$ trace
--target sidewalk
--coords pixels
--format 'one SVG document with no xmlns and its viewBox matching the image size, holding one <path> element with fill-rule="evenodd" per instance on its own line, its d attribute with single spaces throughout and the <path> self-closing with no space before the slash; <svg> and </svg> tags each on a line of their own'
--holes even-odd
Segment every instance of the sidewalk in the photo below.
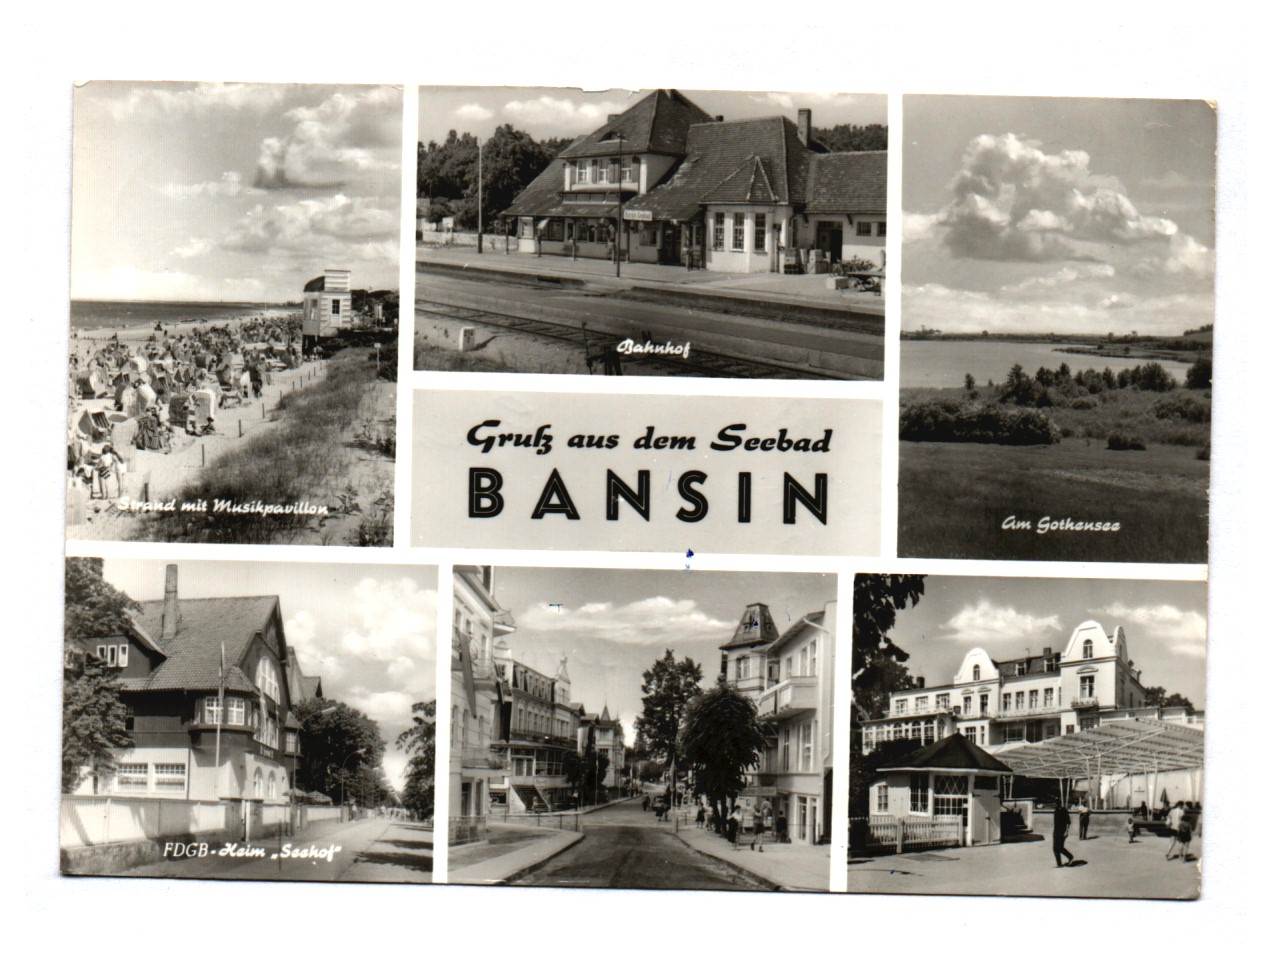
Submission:
<svg viewBox="0 0 1271 969">
<path fill-rule="evenodd" d="M 803 844 L 765 844 L 763 852 L 751 850 L 747 844 L 737 849 L 726 839 L 704 828 L 682 827 L 675 835 L 688 846 L 699 852 L 724 863 L 740 869 L 779 890 L 829 892 L 830 850 L 828 846 L 815 846 Z"/>
<path fill-rule="evenodd" d="M 829 290 L 825 285 L 827 275 L 786 275 L 771 273 L 727 273 L 704 270 L 689 271 L 683 267 L 641 263 L 623 263 L 621 277 L 616 276 L 613 264 L 604 260 L 552 255 L 536 256 L 514 252 L 506 254 L 489 247 L 480 255 L 474 248 L 417 246 L 415 262 L 530 276 L 573 280 L 614 291 L 637 289 L 659 289 L 670 292 L 711 294 L 755 301 L 883 314 L 882 296 Z"/>
<path fill-rule="evenodd" d="M 504 883 L 519 875 L 537 868 L 583 839 L 583 833 L 568 831 L 548 831 L 527 826 L 490 824 L 492 834 L 501 828 L 504 833 L 525 832 L 528 838 L 511 851 L 489 857 L 490 842 L 480 842 L 451 849 L 446 883 L 495 885 Z M 464 864 L 465 858 L 473 858 L 469 863 Z"/>
</svg>

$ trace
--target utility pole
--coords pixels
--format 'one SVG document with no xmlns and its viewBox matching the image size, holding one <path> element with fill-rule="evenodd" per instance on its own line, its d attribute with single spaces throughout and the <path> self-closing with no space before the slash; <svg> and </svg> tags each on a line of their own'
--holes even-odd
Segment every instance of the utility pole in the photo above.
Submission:
<svg viewBox="0 0 1271 969">
<path fill-rule="evenodd" d="M 617 226 L 615 241 L 616 265 L 616 277 L 620 278 L 621 272 L 623 221 L 622 200 L 622 156 L 623 138 L 620 131 L 618 137 L 619 148 L 618 157 Z"/>
<path fill-rule="evenodd" d="M 478 166 L 477 189 L 478 216 L 477 237 L 477 244 L 478 254 L 483 253 L 483 179 L 482 144 L 478 139 Z"/>
</svg>

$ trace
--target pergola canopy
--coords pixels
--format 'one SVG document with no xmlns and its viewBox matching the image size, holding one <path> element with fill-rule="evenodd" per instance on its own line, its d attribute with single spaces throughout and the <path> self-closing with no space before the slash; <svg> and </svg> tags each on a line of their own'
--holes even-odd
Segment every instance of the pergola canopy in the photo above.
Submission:
<svg viewBox="0 0 1271 969">
<path fill-rule="evenodd" d="M 999 751 L 995 756 L 1005 763 L 1019 776 L 1065 780 L 1090 778 L 1095 775 L 1123 774 L 1145 774 L 1176 770 L 1189 770 L 1203 767 L 1204 737 L 1200 730 L 1155 720 L 1128 719 L 1105 723 L 1095 728 L 1039 742 L 1029 743 Z"/>
</svg>

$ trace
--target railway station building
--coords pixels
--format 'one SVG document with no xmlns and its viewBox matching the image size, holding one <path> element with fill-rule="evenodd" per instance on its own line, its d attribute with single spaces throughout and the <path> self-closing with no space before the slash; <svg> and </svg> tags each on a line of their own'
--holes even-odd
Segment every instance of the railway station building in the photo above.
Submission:
<svg viewBox="0 0 1271 969">
<path fill-rule="evenodd" d="M 568 146 L 502 213 L 508 233 L 515 233 L 519 252 L 671 265 L 733 273 L 827 273 L 834 265 L 857 259 L 881 271 L 885 267 L 887 151 L 831 152 L 813 138 L 811 110 L 799 109 L 797 123 L 783 116 L 728 121 L 708 114 L 678 91 L 659 89 Z"/>
</svg>

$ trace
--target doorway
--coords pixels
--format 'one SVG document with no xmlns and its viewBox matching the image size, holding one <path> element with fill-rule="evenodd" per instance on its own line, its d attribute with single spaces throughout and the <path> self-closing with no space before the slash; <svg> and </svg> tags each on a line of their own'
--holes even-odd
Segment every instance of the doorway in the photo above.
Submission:
<svg viewBox="0 0 1271 969">
<path fill-rule="evenodd" d="M 821 251 L 827 252 L 831 263 L 841 262 L 843 239 L 843 230 L 842 221 L 817 221 L 816 226 L 816 248 Z"/>
</svg>

